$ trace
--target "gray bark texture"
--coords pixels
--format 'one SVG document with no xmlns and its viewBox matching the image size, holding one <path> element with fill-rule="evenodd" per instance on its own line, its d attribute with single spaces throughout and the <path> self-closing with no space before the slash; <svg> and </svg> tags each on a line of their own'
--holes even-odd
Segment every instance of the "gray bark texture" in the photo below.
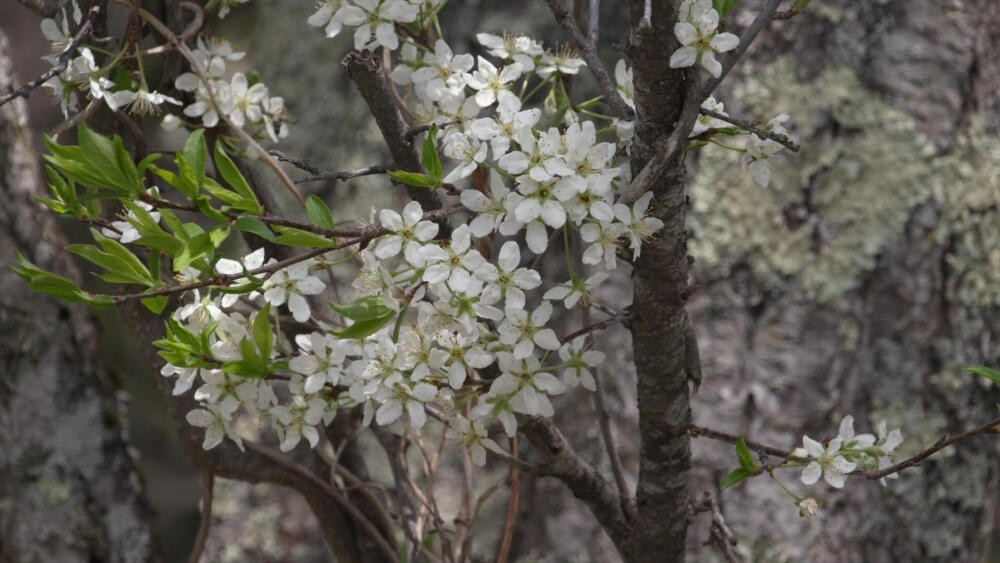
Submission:
<svg viewBox="0 0 1000 563">
<path fill-rule="evenodd" d="M 54 216 L 34 199 L 46 192 L 38 177 L 36 156 L 30 142 L 24 100 L 16 100 L 0 109 L 0 241 L 0 415 L 0 560 L 12 562 L 110 561 L 131 563 L 158 559 L 151 528 L 151 513 L 142 495 L 143 486 L 125 440 L 123 405 L 118 399 L 115 384 L 106 377 L 98 358 L 99 336 L 95 321 L 85 308 L 69 306 L 31 289 L 10 270 L 16 249 L 42 267 L 72 278 L 78 275 L 63 248 L 67 245 Z M 0 32 L 0 91 L 8 92 L 14 81 L 9 41 Z"/>
<path fill-rule="evenodd" d="M 775 282 L 743 260 L 781 256 L 778 250 L 797 234 L 790 212 L 782 235 L 766 239 L 772 247 L 758 254 L 731 256 L 721 283 L 713 284 L 716 264 L 696 269 L 696 281 L 704 284 L 690 304 L 703 358 L 706 384 L 692 402 L 696 423 L 790 448 L 801 444 L 801 433 L 823 440 L 832 437 L 842 416 L 853 414 L 858 428 L 870 433 L 883 418 L 904 432 L 903 458 L 931 445 L 941 433 L 956 433 L 996 416 L 997 388 L 961 371 L 961 365 L 1000 363 L 996 301 L 964 299 L 958 290 L 974 264 L 990 261 L 984 253 L 971 260 L 962 257 L 960 220 L 948 212 L 948 197 L 919 198 L 920 204 L 890 202 L 896 190 L 911 197 L 937 182 L 936 193 L 961 194 L 967 190 L 955 168 L 932 172 L 942 153 L 971 162 L 979 158 L 959 137 L 975 120 L 996 127 L 1000 13 L 997 2 L 857 1 L 814 2 L 793 20 L 772 23 L 748 57 L 751 61 L 719 97 L 735 115 L 764 119 L 786 110 L 802 124 L 811 119 L 803 151 L 776 165 L 789 171 L 775 182 L 796 203 L 785 210 L 808 209 L 805 224 L 816 225 L 810 241 L 817 266 L 834 260 L 839 242 L 883 206 L 900 206 L 899 229 L 885 236 L 888 220 L 851 244 L 857 253 L 866 241 L 879 245 L 870 264 L 848 276 L 837 266 L 814 284 L 793 275 Z M 799 518 L 788 496 L 772 483 L 761 480 L 719 493 L 723 511 L 741 541 L 737 551 L 752 560 L 865 561 L 996 561 L 1000 480 L 997 438 L 985 435 L 934 457 L 883 488 L 876 482 L 851 479 L 842 493 L 821 484 L 807 489 L 821 502 L 821 513 L 814 521 Z M 736 464 L 732 446 L 697 440 L 691 487 L 715 492 L 720 478 Z M 915 129 L 902 137 L 925 136 L 935 148 L 912 160 L 906 141 L 867 143 L 866 138 L 890 124 L 892 112 L 899 112 Z M 853 94 L 876 109 L 862 127 L 862 105 L 844 108 L 834 104 L 814 114 L 803 108 L 857 81 Z M 840 222 L 830 201 L 816 201 L 816 194 L 831 193 L 833 185 L 862 187 L 853 196 L 846 187 L 839 203 L 854 199 L 853 222 Z M 786 56 L 781 83 L 765 93 L 746 88 Z M 694 522 L 688 548 L 695 559 L 705 558 L 706 519 Z M 814 289 L 842 276 L 851 282 L 827 299 L 817 299 Z M 1000 179 L 994 170 L 975 182 L 987 193 L 1000 191 Z M 996 233 L 1000 223 L 995 207 L 979 210 L 988 216 L 985 232 Z M 748 2 L 730 21 L 746 22 L 758 7 Z M 844 80 L 826 81 L 819 76 L 834 69 L 851 69 Z M 797 471 L 782 480 L 801 493 Z M 872 147 L 869 163 L 851 153 L 868 151 Z M 718 213 L 723 206 L 718 201 L 703 214 Z M 750 223 L 753 213 L 736 213 Z"/>
</svg>

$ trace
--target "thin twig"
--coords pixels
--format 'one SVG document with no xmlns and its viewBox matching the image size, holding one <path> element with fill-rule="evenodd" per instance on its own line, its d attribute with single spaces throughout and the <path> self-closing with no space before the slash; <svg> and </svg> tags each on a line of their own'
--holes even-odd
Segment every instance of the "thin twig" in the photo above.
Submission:
<svg viewBox="0 0 1000 563">
<path fill-rule="evenodd" d="M 986 423 L 951 437 L 943 435 L 931 446 L 923 451 L 905 460 L 899 462 L 891 466 L 878 471 L 866 471 L 862 472 L 867 479 L 880 479 L 909 467 L 915 466 L 928 457 L 944 448 L 977 435 L 986 434 L 1000 434 L 1000 416 Z"/>
<path fill-rule="evenodd" d="M 301 254 L 252 270 L 246 273 L 255 276 L 272 273 L 286 267 L 323 254 L 335 250 L 366 242 L 387 232 L 381 225 L 371 225 L 364 230 L 364 235 L 344 240 L 332 246 L 315 248 Z M 207 279 L 185 284 L 179 284 L 141 293 L 113 296 L 115 303 L 120 304 L 155 296 L 176 294 L 191 290 L 214 285 L 229 285 L 237 280 L 247 277 L 243 272 L 236 274 L 220 274 Z M 435 220 L 463 209 L 460 203 L 428 212 L 423 215 L 423 220 Z"/>
<path fill-rule="evenodd" d="M 597 415 L 602 437 L 621 500 L 622 509 L 628 519 L 633 521 L 637 513 L 636 501 L 629 490 L 611 426 L 610 417 L 605 400 L 605 393 L 599 371 L 595 369 L 594 377 L 596 388 L 593 394 L 594 404 Z"/>
<path fill-rule="evenodd" d="M 626 103 L 618 91 L 617 86 L 609 73 L 602 63 L 596 49 L 596 43 L 592 43 L 584 34 L 576 21 L 563 4 L 561 0 L 545 0 L 553 14 L 556 20 L 571 38 L 580 50 L 582 56 L 599 84 L 604 95 L 604 99 L 616 117 L 628 120 L 634 118 L 634 112 Z"/>
<path fill-rule="evenodd" d="M 283 466 L 302 477 L 321 490 L 354 519 L 369 535 L 389 561 L 400 563 L 399 557 L 388 541 L 392 538 L 385 538 L 368 518 L 352 503 L 345 498 L 341 493 L 303 466 L 269 448 L 253 443 L 247 442 L 245 447 L 262 455 L 276 463 Z"/>
<path fill-rule="evenodd" d="M 719 76 L 709 79 L 702 88 L 701 93 L 702 101 L 708 98 L 725 78 L 749 47 L 759 33 L 772 19 L 778 6 L 782 0 L 768 0 L 767 4 L 741 36 L 737 47 L 722 64 L 722 70 Z"/>
<path fill-rule="evenodd" d="M 451 125 L 461 124 L 461 120 L 456 119 L 440 123 L 431 123 L 408 128 L 405 132 L 404 137 L 411 140 L 418 134 L 428 131 L 435 126 L 442 129 Z"/>
<path fill-rule="evenodd" d="M 307 160 L 303 159 L 298 159 L 289 156 L 277 150 L 272 150 L 268 153 L 282 162 L 287 162 L 300 169 L 315 175 L 323 173 L 324 172 Z"/>
<path fill-rule="evenodd" d="M 40 16 L 44 18 L 51 18 L 55 17 L 57 10 L 56 6 L 47 0 L 19 0 L 17 1 Z"/>
<path fill-rule="evenodd" d="M 589 0 L 588 27 L 588 39 L 591 44 L 595 46 L 598 46 L 600 13 L 600 0 Z"/>
<path fill-rule="evenodd" d="M 519 495 L 519 472 L 516 466 L 510 468 L 509 495 L 507 508 L 500 548 L 496 561 L 496 563 L 506 563 L 508 558 L 512 542 L 518 507 Z M 509 443 L 512 455 L 516 457 L 518 454 L 518 445 L 516 436 L 509 438 Z"/>
<path fill-rule="evenodd" d="M 793 7 L 793 8 L 775 13 L 773 20 L 786 20 L 790 19 L 796 15 L 800 13 L 800 10 Z"/>
<path fill-rule="evenodd" d="M 214 473 L 209 469 L 202 469 L 202 487 L 203 491 L 202 500 L 202 509 L 201 520 L 198 531 L 189 560 L 190 563 L 198 563 L 201 559 L 207 539 L 211 523 L 214 485 Z"/>
<path fill-rule="evenodd" d="M 560 342 L 568 342 L 577 337 L 598 330 L 602 330 L 614 325 L 625 321 L 631 317 L 629 313 L 620 313 L 579 329 L 561 337 Z"/>
<path fill-rule="evenodd" d="M 167 39 L 188 61 L 195 73 L 206 87 L 209 101 L 221 120 L 227 124 L 249 146 L 260 155 L 265 164 L 272 169 L 282 183 L 304 207 L 306 201 L 295 185 L 274 158 L 241 127 L 236 126 L 220 108 L 209 80 L 201 63 L 182 40 L 155 16 L 143 8 L 128 4 L 126 0 L 114 0 L 117 2 L 131 7 L 148 23 Z M 181 5 L 195 12 L 201 12 L 201 7 L 190 2 L 182 2 Z"/>
<path fill-rule="evenodd" d="M 286 226 L 315 233 L 329 237 L 355 237 L 365 235 L 366 228 L 336 228 L 332 229 L 315 225 L 310 223 L 304 223 L 280 217 L 265 215 L 254 215 L 230 211 L 219 211 L 225 216 L 231 219 L 236 220 L 242 217 L 249 217 L 267 224 Z M 142 200 L 155 208 L 166 208 L 195 213 L 201 213 L 197 206 L 173 202 L 166 200 L 143 196 Z"/>
<path fill-rule="evenodd" d="M 727 433 L 695 425 L 689 425 L 688 430 L 689 434 L 693 437 L 704 437 L 712 439 L 736 444 L 740 436 Z M 781 457 L 788 457 L 791 451 L 749 440 L 743 439 L 748 448 L 763 454 Z"/>
<path fill-rule="evenodd" d="M 722 63 L 723 68 L 719 77 L 710 79 L 699 89 L 695 87 L 688 87 L 681 113 L 676 125 L 669 135 L 665 135 L 656 141 L 656 152 L 623 191 L 619 201 L 626 204 L 631 204 L 652 188 L 655 183 L 684 146 L 697 117 L 702 102 L 710 96 L 749 47 L 758 34 L 771 19 L 781 0 L 768 0 L 767 5 L 744 32 L 740 39 L 740 43 L 731 56 Z"/>
<path fill-rule="evenodd" d="M 28 97 L 30 92 L 64 71 L 72 57 L 77 52 L 77 48 L 81 40 L 91 32 L 95 24 L 97 16 L 106 6 L 108 0 L 98 0 L 92 4 L 88 12 L 86 20 L 77 31 L 68 45 L 58 56 L 57 64 L 37 78 L 5 95 L 0 96 L 0 107 L 18 97 Z"/>
<path fill-rule="evenodd" d="M 93 98 L 83 110 L 75 114 L 68 119 L 55 126 L 48 135 L 55 141 L 58 141 L 59 137 L 64 133 L 90 118 L 99 107 L 103 100 L 100 98 Z"/>
<path fill-rule="evenodd" d="M 769 139 L 779 143 L 793 152 L 798 152 L 801 147 L 785 135 L 757 127 L 755 122 L 740 119 L 723 114 L 704 108 L 700 108 L 698 113 L 735 125 L 752 133 L 762 139 Z"/>
<path fill-rule="evenodd" d="M 342 181 L 359 177 L 378 174 L 383 174 L 395 168 L 395 166 L 387 165 L 375 165 L 358 169 L 332 172 L 324 172 L 295 180 L 295 184 L 300 184 L 310 182 L 327 180 Z"/>
</svg>

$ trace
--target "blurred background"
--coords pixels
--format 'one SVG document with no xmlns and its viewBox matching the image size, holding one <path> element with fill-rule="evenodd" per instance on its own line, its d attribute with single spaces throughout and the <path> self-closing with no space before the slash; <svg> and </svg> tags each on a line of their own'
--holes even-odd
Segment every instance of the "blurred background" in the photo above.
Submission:
<svg viewBox="0 0 1000 563">
<path fill-rule="evenodd" d="M 994 417 L 1000 390 L 962 365 L 1000 365 L 1000 70 L 1000 4 L 992 0 L 814 0 L 802 14 L 770 25 L 717 95 L 731 115 L 764 121 L 785 112 L 802 150 L 779 159 L 769 188 L 756 186 L 732 153 L 711 146 L 690 155 L 691 233 L 696 293 L 689 306 L 699 339 L 705 382 L 694 398 L 694 423 L 783 447 L 799 445 L 802 435 L 830 439 L 843 415 L 854 415 L 859 432 L 872 432 L 880 420 L 904 433 L 900 456 L 912 455 L 938 438 Z M 29 183 L 38 189 L 42 135 L 63 120 L 41 89 L 24 103 L 7 107 L 0 144 L 0 186 L 6 201 L 0 228 L 0 560 L 53 560 L 31 542 L 65 543 L 64 559 L 129 560 L 130 547 L 148 546 L 166 561 L 185 561 L 199 524 L 200 472 L 182 453 L 156 383 L 159 366 L 149 366 L 129 326 L 115 310 L 89 313 L 29 292 L 8 269 L 14 247 L 53 269 L 74 270 L 60 247 L 85 231 L 31 207 Z M 717 483 L 736 463 L 731 446 L 695 439 L 691 494 L 712 491 L 740 542 L 736 552 L 753 561 L 1000 561 L 1000 442 L 982 436 L 937 455 L 884 488 L 874 481 L 852 482 L 842 491 L 814 486 L 821 514 L 807 521 L 777 485 L 762 478 L 719 493 Z M 315 7 L 308 1 L 251 0 L 211 28 L 248 56 L 231 70 L 257 70 L 274 95 L 283 95 L 292 117 L 291 135 L 274 148 L 328 170 L 344 170 L 389 161 L 378 130 L 339 62 L 351 45 L 349 34 L 332 40 L 304 23 Z M 332 561 L 305 501 L 285 488 L 218 480 L 206 561 Z M 587 510 L 556 481 L 522 476 L 520 513 L 512 561 L 615 561 L 614 548 Z M 481 52 L 474 33 L 526 33 L 551 45 L 566 41 L 543 1 L 451 0 L 442 12 L 442 27 L 454 52 Z M 617 326 L 596 336 L 597 346 L 609 354 L 603 374 L 625 468 L 635 479 L 637 426 L 629 333 Z M 1 84 L 23 83 L 48 69 L 38 16 L 14 0 L 0 0 Z M 371 209 L 402 204 L 404 195 L 375 178 L 305 186 L 328 201 L 337 218 L 367 218 Z M 558 398 L 556 420 L 581 455 L 609 474 L 589 393 L 579 389 Z M 602 56 L 609 68 L 620 57 L 626 39 L 624 7 L 602 2 Z M 507 498 L 504 491 L 488 503 L 475 547 L 476 560 L 493 560 Z M 603 303 L 620 310 L 631 302 L 629 274 L 623 267 L 598 295 Z M 692 561 L 710 561 L 718 555 L 705 546 L 709 525 L 702 515 L 688 531 Z M 738 34 L 764 2 L 741 0 L 727 19 L 727 28 Z M 596 94 L 589 75 L 581 73 L 572 90 L 578 101 Z M 160 133 L 152 150 L 177 148 L 180 137 Z M 543 277 L 564 280 L 558 261 L 545 261 Z M 564 315 L 564 333 L 586 323 L 581 315 Z M 797 491 L 797 474 L 784 480 Z"/>
</svg>

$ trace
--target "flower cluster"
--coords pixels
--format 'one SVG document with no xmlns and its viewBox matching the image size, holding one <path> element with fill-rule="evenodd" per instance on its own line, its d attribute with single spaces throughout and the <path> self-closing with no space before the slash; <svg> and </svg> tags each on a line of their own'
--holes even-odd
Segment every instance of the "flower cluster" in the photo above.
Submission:
<svg viewBox="0 0 1000 563">
<path fill-rule="evenodd" d="M 229 41 L 199 38 L 193 53 L 204 71 L 206 82 L 193 72 L 184 73 L 177 77 L 175 84 L 178 90 L 194 93 L 195 101 L 184 108 L 183 114 L 192 118 L 199 118 L 205 127 L 215 127 L 220 122 L 220 114 L 237 127 L 261 127 L 274 142 L 288 135 L 288 129 L 283 98 L 270 95 L 267 86 L 238 71 L 226 79 L 226 61 L 237 61 L 242 59 L 246 53 L 234 51 Z M 171 128 L 179 125 L 175 119 L 164 122 L 165 127 Z"/>
<path fill-rule="evenodd" d="M 859 467 L 868 469 L 879 470 L 892 465 L 891 456 L 903 439 L 899 429 L 888 432 L 884 420 L 878 426 L 878 437 L 871 434 L 855 434 L 853 425 L 854 419 L 849 415 L 842 420 L 838 436 L 829 441 L 826 447 L 807 436 L 803 436 L 803 448 L 796 449 L 791 457 L 807 461 L 801 476 L 802 482 L 807 485 L 815 484 L 821 476 L 833 487 L 840 488 L 844 486 L 846 475 Z M 887 478 L 897 478 L 898 474 L 891 474 Z M 886 485 L 884 477 L 881 482 Z"/>
<path fill-rule="evenodd" d="M 737 47 L 739 43 L 738 37 L 728 32 L 718 33 L 719 14 L 713 7 L 712 0 L 684 0 L 679 9 L 679 21 L 675 24 L 674 31 L 676 37 L 682 46 L 671 55 L 670 62 L 671 68 L 689 67 L 699 63 L 714 76 L 717 78 L 721 75 L 722 67 L 715 57 L 716 53 L 727 52 Z"/>
</svg>

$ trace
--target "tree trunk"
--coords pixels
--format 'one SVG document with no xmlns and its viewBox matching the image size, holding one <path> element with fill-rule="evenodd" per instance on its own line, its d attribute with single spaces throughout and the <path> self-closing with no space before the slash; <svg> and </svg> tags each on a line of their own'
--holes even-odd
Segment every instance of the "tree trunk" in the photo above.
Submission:
<svg viewBox="0 0 1000 563">
<path fill-rule="evenodd" d="M 11 271 L 15 249 L 40 266 L 72 278 L 76 276 L 54 215 L 34 199 L 45 192 L 36 172 L 36 160 L 29 138 L 24 100 L 16 100 L 0 108 L 0 236 L 0 373 L 0 516 L 0 561 L 89 561 L 140 562 L 159 559 L 150 525 L 151 516 L 142 494 L 142 484 L 124 438 L 124 414 L 116 398 L 116 387 L 101 369 L 98 354 L 98 330 L 87 309 L 60 303 L 55 298 L 33 291 Z M 0 32 L 0 91 L 9 92 L 14 81 L 7 37 Z"/>
<path fill-rule="evenodd" d="M 688 473 L 691 455 L 687 426 L 690 421 L 688 378 L 685 361 L 685 331 L 687 319 L 684 308 L 688 279 L 685 182 L 682 156 L 678 155 L 653 187 L 652 214 L 664 222 L 664 228 L 644 245 L 642 253 L 634 265 L 632 317 L 631 326 L 636 371 L 641 445 L 637 496 L 638 512 L 631 539 L 624 553 L 626 561 L 682 561 L 684 557 L 688 506 Z M 631 160 L 632 173 L 636 175 L 654 154 L 657 140 L 669 134 L 678 120 L 684 102 L 685 74 L 668 66 L 670 55 L 678 46 L 672 31 L 678 9 L 673 0 L 655 0 L 651 2 L 632 1 L 630 13 L 629 57 L 633 65 L 636 108 L 636 137 Z M 643 14 L 646 5 L 652 5 L 649 14 Z"/>
</svg>

